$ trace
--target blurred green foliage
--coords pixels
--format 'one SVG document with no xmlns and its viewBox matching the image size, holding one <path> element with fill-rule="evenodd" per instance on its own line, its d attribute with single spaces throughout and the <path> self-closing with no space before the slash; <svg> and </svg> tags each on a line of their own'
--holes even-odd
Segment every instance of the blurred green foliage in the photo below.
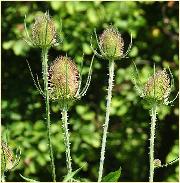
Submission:
<svg viewBox="0 0 180 183">
<path fill-rule="evenodd" d="M 29 47 L 23 40 L 24 30 L 23 24 L 25 13 L 27 17 L 28 28 L 38 13 L 48 10 L 55 21 L 57 28 L 60 29 L 62 19 L 62 34 L 64 41 L 59 47 L 52 48 L 49 53 L 49 60 L 53 61 L 57 56 L 67 54 L 80 64 L 83 52 L 85 55 L 85 64 L 83 72 L 85 81 L 92 54 L 89 41 L 95 27 L 99 35 L 107 25 L 112 24 L 116 26 L 123 35 L 125 42 L 125 49 L 128 45 L 130 40 L 129 34 L 133 34 L 133 47 L 128 58 L 116 62 L 115 73 L 115 85 L 113 91 L 112 108 L 108 138 L 104 171 L 105 175 L 122 167 L 120 181 L 147 181 L 149 165 L 148 155 L 150 118 L 148 110 L 134 88 L 132 81 L 132 60 L 136 63 L 140 73 L 140 77 L 143 83 L 153 72 L 153 64 L 160 68 L 169 66 L 174 76 L 175 84 L 175 89 L 172 94 L 172 99 L 178 89 L 178 21 L 178 2 L 171 1 L 167 2 L 95 2 L 25 2 L 2 2 L 1 12 L 2 16 L 1 26 L 2 34 L 2 99 L 1 103 L 2 113 L 2 137 L 8 136 L 9 144 L 14 149 L 20 146 L 22 151 L 22 155 L 20 163 L 16 170 L 6 174 L 6 181 L 23 181 L 19 174 L 40 181 L 51 181 L 50 170 L 50 162 L 47 145 L 44 101 L 35 88 L 27 66 L 26 59 L 30 62 L 33 71 L 41 78 L 41 66 L 40 51 Z M 108 76 L 107 62 L 96 58 L 93 68 L 92 82 L 86 96 L 76 103 L 72 108 L 69 114 L 73 165 L 74 170 L 84 166 L 78 174 L 85 181 L 97 181 L 97 176 L 100 154 L 100 147 L 102 132 L 102 125 L 104 121 L 106 92 Z M 173 160 L 179 154 L 178 137 L 179 130 L 178 121 L 178 99 L 173 106 L 164 106 L 158 110 L 159 117 L 156 129 L 155 158 L 161 159 L 162 163 Z M 66 174 L 65 152 L 61 127 L 61 114 L 56 103 L 51 103 L 52 139 L 55 156 L 57 179 L 61 182 Z M 158 169 L 155 173 L 155 181 L 178 181 L 179 168 L 178 163 L 166 168 Z"/>
</svg>

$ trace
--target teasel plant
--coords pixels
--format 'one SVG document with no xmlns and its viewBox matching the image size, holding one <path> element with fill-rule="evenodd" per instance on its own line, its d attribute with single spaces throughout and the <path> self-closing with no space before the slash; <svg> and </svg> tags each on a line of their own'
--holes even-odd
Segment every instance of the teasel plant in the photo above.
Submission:
<svg viewBox="0 0 180 183">
<path fill-rule="evenodd" d="M 70 137 L 68 125 L 69 125 L 68 118 L 68 111 L 75 101 L 79 99 L 85 95 L 87 91 L 91 81 L 92 70 L 92 66 L 94 58 L 94 54 L 93 56 L 90 65 L 87 80 L 85 85 L 82 90 L 81 88 L 82 76 L 82 70 L 83 64 L 81 64 L 80 73 L 74 61 L 70 58 L 66 56 L 60 56 L 56 58 L 54 62 L 53 61 L 49 69 L 48 81 L 49 83 L 48 87 L 50 99 L 54 100 L 52 101 L 57 101 L 60 107 L 62 118 L 62 127 L 64 136 L 64 140 L 66 155 L 66 161 L 68 173 L 67 173 L 71 178 L 72 170 L 72 161 L 70 149 Z M 73 181 L 72 177 L 71 179 L 70 177 L 69 181 Z"/>
<path fill-rule="evenodd" d="M 150 109 L 151 122 L 150 123 L 150 134 L 149 161 L 149 182 L 153 182 L 154 178 L 154 173 L 155 169 L 169 166 L 179 161 L 179 157 L 165 164 L 161 164 L 161 160 L 159 159 L 155 159 L 154 154 L 154 150 L 155 142 L 154 144 L 155 138 L 155 134 L 157 119 L 157 110 L 163 105 L 168 105 L 173 103 L 177 98 L 179 94 L 179 91 L 173 100 L 169 101 L 169 99 L 170 95 L 174 88 L 174 81 L 173 76 L 169 68 L 168 67 L 168 71 L 164 68 L 162 71 L 161 69 L 156 72 L 155 63 L 153 68 L 154 72 L 153 75 L 149 78 L 145 84 L 146 85 L 143 85 L 140 79 L 139 73 L 136 66 L 134 62 L 133 62 L 135 67 L 136 73 L 135 77 L 134 75 L 133 77 L 133 81 L 135 85 L 135 87 L 141 97 L 143 98 Z"/>
<path fill-rule="evenodd" d="M 5 178 L 5 174 L 6 172 L 15 170 L 15 169 L 19 163 L 20 161 L 21 156 L 21 152 L 20 148 L 18 148 L 16 149 L 16 153 L 14 153 L 12 149 L 8 144 L 8 143 L 1 139 L 1 182 L 6 182 Z"/>
<path fill-rule="evenodd" d="M 44 85 L 44 89 L 42 90 L 37 77 L 37 81 L 36 81 L 32 73 L 29 63 L 28 64 L 29 69 L 35 85 L 40 93 L 45 99 L 46 111 L 46 118 L 45 116 L 47 126 L 47 130 L 48 142 L 49 150 L 51 165 L 52 178 L 55 183 L 56 179 L 56 175 L 54 162 L 54 158 L 52 145 L 51 138 L 51 132 L 50 127 L 51 129 L 50 114 L 49 96 L 48 89 L 48 52 L 51 47 L 59 45 L 62 41 L 60 34 L 61 30 L 58 34 L 53 19 L 50 17 L 48 12 L 47 12 L 42 15 L 36 17 L 34 23 L 31 28 L 31 32 L 29 33 L 27 29 L 26 22 L 26 15 L 25 18 L 24 22 L 25 32 L 25 36 L 24 40 L 25 40 L 27 44 L 33 47 L 37 47 L 41 49 L 42 67 L 42 72 Z"/>
<path fill-rule="evenodd" d="M 100 58 L 108 61 L 109 63 L 109 72 L 108 77 L 109 75 L 108 84 L 108 88 L 107 90 L 108 92 L 106 100 L 106 110 L 105 121 L 103 125 L 103 132 L 102 143 L 100 159 L 98 177 L 98 182 L 101 182 L 102 180 L 104 163 L 106 146 L 107 136 L 109 123 L 111 104 L 113 84 L 114 72 L 114 67 L 115 61 L 122 60 L 120 59 L 126 58 L 132 46 L 132 34 L 131 37 L 131 41 L 125 53 L 124 50 L 124 41 L 118 29 L 111 25 L 112 26 L 107 27 L 99 37 L 99 39 L 97 35 L 96 30 L 94 30 L 94 33 L 97 45 L 100 53 L 98 53 L 97 49 L 94 49 L 92 35 L 91 38 L 91 42 L 90 40 L 91 47 L 95 55 Z"/>
</svg>

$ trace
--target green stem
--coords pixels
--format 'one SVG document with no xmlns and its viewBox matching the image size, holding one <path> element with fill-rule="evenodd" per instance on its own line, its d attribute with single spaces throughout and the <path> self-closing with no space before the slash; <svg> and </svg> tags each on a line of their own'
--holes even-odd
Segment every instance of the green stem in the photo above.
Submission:
<svg viewBox="0 0 180 183">
<path fill-rule="evenodd" d="M 42 51 L 42 69 L 43 73 L 44 87 L 45 100 L 46 108 L 46 115 L 47 129 L 48 139 L 49 151 L 51 163 L 52 177 L 54 182 L 56 182 L 56 177 L 55 170 L 54 159 L 52 147 L 51 137 L 50 124 L 51 126 L 50 121 L 50 110 L 49 101 L 48 84 L 48 57 L 47 59 L 48 55 L 48 50 L 47 48 L 43 48 Z"/>
<path fill-rule="evenodd" d="M 98 182 L 101 182 L 103 174 L 103 170 L 105 155 L 106 142 L 108 130 L 109 120 L 111 103 L 112 93 L 113 84 L 114 68 L 114 60 L 110 60 L 109 63 L 109 72 L 108 91 L 106 107 L 106 111 L 105 122 L 103 126 L 103 136 L 102 141 L 101 154 L 99 168 Z"/>
<path fill-rule="evenodd" d="M 1 182 L 6 182 L 4 174 L 4 172 L 1 176 Z"/>
<path fill-rule="evenodd" d="M 157 108 L 156 104 L 154 104 L 151 110 L 151 127 L 150 131 L 151 129 L 150 136 L 150 154 L 149 152 L 150 163 L 149 182 L 153 182 L 154 172 L 155 167 L 154 166 L 154 143 L 155 133 L 156 117 L 156 112 Z"/>
<path fill-rule="evenodd" d="M 65 108 L 64 107 L 61 113 L 62 115 L 62 121 L 63 125 L 62 126 L 64 133 L 64 141 L 66 152 L 66 161 L 68 172 L 68 174 L 71 174 L 72 172 L 72 167 L 71 162 L 72 158 L 71 160 L 70 149 L 70 143 L 69 136 L 70 138 L 68 127 L 68 120 L 67 109 Z"/>
</svg>

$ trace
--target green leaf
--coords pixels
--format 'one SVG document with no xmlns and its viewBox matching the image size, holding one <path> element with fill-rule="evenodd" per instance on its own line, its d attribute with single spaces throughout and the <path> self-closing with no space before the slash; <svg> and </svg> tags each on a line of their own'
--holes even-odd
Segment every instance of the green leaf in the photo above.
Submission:
<svg viewBox="0 0 180 183">
<path fill-rule="evenodd" d="M 6 51 L 7 50 L 13 47 L 13 46 L 15 42 L 16 41 L 13 40 L 9 41 L 3 43 L 3 47 Z"/>
<path fill-rule="evenodd" d="M 66 175 L 63 181 L 63 182 L 67 182 L 71 179 L 83 168 L 86 163 L 83 165 L 83 166 L 69 174 Z"/>
<path fill-rule="evenodd" d="M 121 167 L 120 169 L 114 172 L 110 172 L 109 174 L 104 177 L 102 181 L 105 182 L 118 182 L 119 177 L 120 179 L 121 173 Z"/>
<path fill-rule="evenodd" d="M 52 9 L 56 11 L 60 9 L 61 8 L 63 4 L 61 3 L 52 1 L 51 4 Z"/>
<path fill-rule="evenodd" d="M 98 20 L 97 18 L 97 14 L 95 10 L 92 8 L 87 11 L 87 16 L 90 22 L 94 24 L 96 24 Z"/>
<path fill-rule="evenodd" d="M 29 182 L 39 182 L 33 179 L 27 178 L 23 176 L 20 174 L 21 177 L 25 180 Z"/>
</svg>

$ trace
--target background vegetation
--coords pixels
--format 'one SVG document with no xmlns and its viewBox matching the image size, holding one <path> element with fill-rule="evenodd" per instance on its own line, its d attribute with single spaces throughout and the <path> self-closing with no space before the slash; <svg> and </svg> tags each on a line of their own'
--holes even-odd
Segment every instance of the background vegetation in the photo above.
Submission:
<svg viewBox="0 0 180 183">
<path fill-rule="evenodd" d="M 1 103 L 2 113 L 2 134 L 4 139 L 6 133 L 9 138 L 9 145 L 14 149 L 21 146 L 22 154 L 20 163 L 15 171 L 6 174 L 7 181 L 23 181 L 19 174 L 41 181 L 51 181 L 50 172 L 50 163 L 47 146 L 46 127 L 44 118 L 45 108 L 43 99 L 35 88 L 27 66 L 26 59 L 30 62 L 33 71 L 41 78 L 41 60 L 39 50 L 30 48 L 22 39 L 24 30 L 23 23 L 25 13 L 29 24 L 31 24 L 38 13 L 48 10 L 55 21 L 58 28 L 60 27 L 60 19 L 62 19 L 63 29 L 62 34 L 64 41 L 62 45 L 51 49 L 49 55 L 49 60 L 53 61 L 56 56 L 68 54 L 79 64 L 83 53 L 85 54 L 84 80 L 87 75 L 87 70 L 92 56 L 89 41 L 95 27 L 99 35 L 107 25 L 112 24 L 118 27 L 125 39 L 126 47 L 129 43 L 129 33 L 133 34 L 133 47 L 128 58 L 116 62 L 115 73 L 115 84 L 113 92 L 112 107 L 104 173 L 105 175 L 122 167 L 122 173 L 120 181 L 148 181 L 148 173 L 149 165 L 148 155 L 150 119 L 148 110 L 134 88 L 132 81 L 132 60 L 137 64 L 143 83 L 152 73 L 153 62 L 159 68 L 170 66 L 175 80 L 175 90 L 172 94 L 173 98 L 178 90 L 178 21 L 178 13 L 179 9 L 178 2 L 171 1 L 167 2 L 2 2 L 2 22 L 1 26 L 2 52 L 2 99 Z M 100 145 L 105 112 L 106 89 L 108 76 L 107 62 L 96 58 L 93 68 L 92 82 L 86 96 L 76 103 L 69 112 L 72 148 L 73 168 L 74 170 L 87 163 L 79 173 L 79 177 L 86 178 L 83 180 L 97 181 L 97 176 L 100 153 Z M 178 99 L 172 107 L 164 106 L 158 111 L 159 117 L 156 129 L 155 157 L 161 159 L 163 163 L 170 161 L 178 156 L 179 142 L 178 136 L 179 132 L 178 119 Z M 66 173 L 65 152 L 61 127 L 61 116 L 57 103 L 51 103 L 52 137 L 58 181 L 62 180 Z M 155 173 L 155 181 L 178 181 L 179 168 L 178 163 L 166 168 L 159 169 Z"/>
</svg>

